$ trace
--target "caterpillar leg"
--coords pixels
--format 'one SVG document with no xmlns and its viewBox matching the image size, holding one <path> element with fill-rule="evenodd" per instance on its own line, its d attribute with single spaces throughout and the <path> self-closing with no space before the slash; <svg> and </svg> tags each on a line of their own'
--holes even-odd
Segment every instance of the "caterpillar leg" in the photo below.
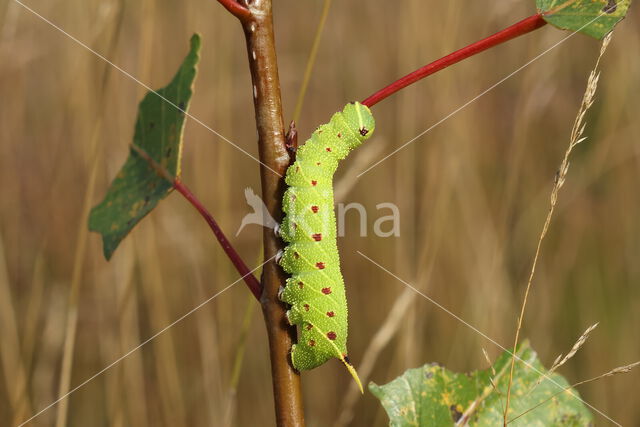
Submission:
<svg viewBox="0 0 640 427">
<path fill-rule="evenodd" d="M 280 261 L 282 260 L 284 253 L 285 252 L 281 249 L 276 253 L 275 260 L 276 264 L 279 264 L 280 266 Z"/>
<path fill-rule="evenodd" d="M 280 223 L 276 223 L 273 230 L 275 236 L 277 237 L 281 237 L 281 232 L 280 234 L 281 228 L 281 227 Z"/>
<path fill-rule="evenodd" d="M 300 310 L 300 307 L 296 306 L 291 306 L 289 310 L 286 313 L 287 320 L 290 325 L 301 325 L 303 322 L 303 316 Z"/>
</svg>

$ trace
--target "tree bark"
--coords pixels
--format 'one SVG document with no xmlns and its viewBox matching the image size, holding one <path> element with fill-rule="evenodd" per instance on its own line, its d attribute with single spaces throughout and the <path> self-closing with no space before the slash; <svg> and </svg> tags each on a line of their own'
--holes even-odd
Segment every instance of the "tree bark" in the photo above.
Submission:
<svg viewBox="0 0 640 427">
<path fill-rule="evenodd" d="M 250 18 L 241 20 L 245 35 L 252 80 L 252 96 L 254 101 L 261 166 L 260 170 L 263 200 L 269 212 L 279 224 L 282 219 L 282 199 L 285 186 L 283 177 L 290 163 L 290 159 L 286 146 L 272 16 L 271 0 L 254 0 L 245 5 L 251 13 Z M 263 266 L 262 280 L 263 289 L 261 302 L 269 340 L 276 418 L 278 426 L 304 426 L 304 419 L 300 375 L 291 364 L 289 354 L 292 345 L 296 339 L 296 329 L 287 324 L 285 313 L 287 308 L 278 298 L 278 289 L 285 284 L 286 276 L 281 268 L 275 261 L 275 257 L 279 250 L 283 249 L 283 242 L 270 229 L 264 228 L 264 260 L 272 260 Z"/>
</svg>

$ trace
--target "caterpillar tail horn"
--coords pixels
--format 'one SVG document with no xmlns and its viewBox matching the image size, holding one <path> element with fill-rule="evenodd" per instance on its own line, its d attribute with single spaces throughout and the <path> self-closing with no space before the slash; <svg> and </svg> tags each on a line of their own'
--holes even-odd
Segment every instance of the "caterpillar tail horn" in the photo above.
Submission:
<svg viewBox="0 0 640 427">
<path fill-rule="evenodd" d="M 363 386 L 355 368 L 350 363 L 347 358 L 343 356 L 340 360 L 341 360 L 353 378 L 357 384 L 361 393 L 364 394 Z"/>
</svg>

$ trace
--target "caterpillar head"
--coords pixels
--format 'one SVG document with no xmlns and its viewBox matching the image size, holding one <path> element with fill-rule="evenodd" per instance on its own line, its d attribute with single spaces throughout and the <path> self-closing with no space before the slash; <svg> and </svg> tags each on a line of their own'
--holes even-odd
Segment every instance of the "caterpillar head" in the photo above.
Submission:
<svg viewBox="0 0 640 427">
<path fill-rule="evenodd" d="M 375 121 L 368 106 L 363 105 L 358 102 L 354 102 L 346 105 L 342 112 L 343 118 L 349 129 L 352 129 L 356 134 L 354 145 L 350 147 L 352 149 L 358 146 L 372 135 L 375 129 Z"/>
</svg>

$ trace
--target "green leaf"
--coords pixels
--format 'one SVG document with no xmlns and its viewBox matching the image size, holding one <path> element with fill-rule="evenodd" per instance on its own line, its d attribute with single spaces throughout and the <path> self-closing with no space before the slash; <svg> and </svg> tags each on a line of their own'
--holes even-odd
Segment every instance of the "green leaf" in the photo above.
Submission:
<svg viewBox="0 0 640 427">
<path fill-rule="evenodd" d="M 149 91 L 140 104 L 136 121 L 133 145 L 137 150 L 132 148 L 124 165 L 112 183 L 103 201 L 92 210 L 89 220 L 89 228 L 102 234 L 104 255 L 109 260 L 122 240 L 142 218 L 148 214 L 172 189 L 172 183 L 158 172 L 158 165 L 172 177 L 179 178 L 185 113 L 188 109 L 199 59 L 200 35 L 194 34 L 191 39 L 189 52 L 172 81 L 165 87 L 155 92 Z M 146 153 L 151 160 L 146 159 L 140 153 Z"/>
<path fill-rule="evenodd" d="M 391 426 L 452 426 L 464 416 L 472 426 L 495 426 L 503 424 L 503 414 L 509 377 L 511 358 L 506 351 L 497 360 L 492 368 L 467 374 L 454 373 L 436 364 L 427 364 L 420 368 L 407 370 L 404 374 L 382 387 L 371 382 L 369 389 L 381 402 L 389 416 Z M 538 359 L 536 353 L 525 340 L 518 349 L 517 356 L 531 365 L 534 369 L 517 360 L 515 365 L 509 413 L 509 420 L 542 403 L 539 407 L 511 422 L 509 426 L 588 426 L 592 421 L 592 416 L 580 400 L 575 390 L 561 391 L 569 385 L 563 377 L 554 373 L 536 385 L 546 371 Z M 493 388 L 492 380 L 499 393 Z"/>
<path fill-rule="evenodd" d="M 539 11 L 547 22 L 561 29 L 580 32 L 598 39 L 602 38 L 612 30 L 618 22 L 624 18 L 632 0 L 536 0 L 536 4 Z"/>
</svg>

